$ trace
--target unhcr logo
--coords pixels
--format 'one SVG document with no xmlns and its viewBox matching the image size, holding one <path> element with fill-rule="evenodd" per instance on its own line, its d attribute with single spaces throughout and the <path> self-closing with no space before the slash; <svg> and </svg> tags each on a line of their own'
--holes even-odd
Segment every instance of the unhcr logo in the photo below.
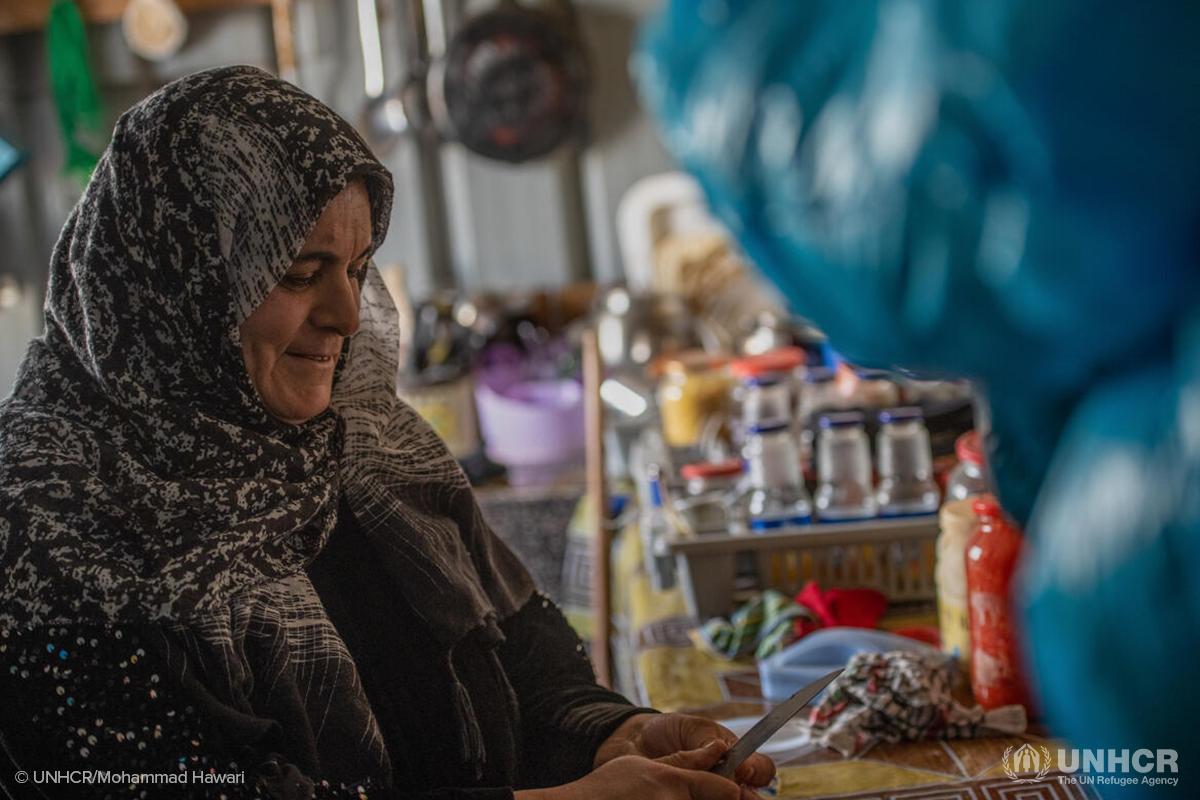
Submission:
<svg viewBox="0 0 1200 800">
<path fill-rule="evenodd" d="M 1011 745 L 1005 751 L 1002 763 L 1005 773 L 1013 780 L 1019 783 L 1031 783 L 1041 780 L 1054 764 L 1049 749 L 1044 746 L 1036 747 L 1028 742 L 1015 750 Z M 1021 777 L 1021 775 L 1031 775 L 1028 777 Z"/>
<path fill-rule="evenodd" d="M 1127 750 L 1058 750 L 1056 761 L 1047 747 L 1026 742 L 1018 748 L 1008 747 L 1003 754 L 1002 767 L 1009 778 L 1018 783 L 1032 783 L 1042 780 L 1052 768 L 1066 774 L 1058 776 L 1059 782 L 1081 785 L 1178 785 L 1178 778 L 1165 773 L 1178 773 L 1178 754 L 1176 750 L 1164 749 L 1155 750 L 1141 749 L 1131 752 Z M 1130 775 L 1131 770 L 1139 775 Z M 1149 772 L 1160 773 L 1153 776 Z"/>
</svg>

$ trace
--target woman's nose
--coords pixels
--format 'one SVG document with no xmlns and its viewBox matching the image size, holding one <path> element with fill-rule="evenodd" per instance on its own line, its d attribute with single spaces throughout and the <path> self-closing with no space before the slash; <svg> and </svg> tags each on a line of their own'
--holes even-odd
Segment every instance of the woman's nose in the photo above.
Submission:
<svg viewBox="0 0 1200 800">
<path fill-rule="evenodd" d="M 321 294 L 311 316 L 313 324 L 321 328 L 333 329 L 345 338 L 352 335 L 359 329 L 360 289 L 358 281 L 349 274 L 324 283 Z"/>
</svg>

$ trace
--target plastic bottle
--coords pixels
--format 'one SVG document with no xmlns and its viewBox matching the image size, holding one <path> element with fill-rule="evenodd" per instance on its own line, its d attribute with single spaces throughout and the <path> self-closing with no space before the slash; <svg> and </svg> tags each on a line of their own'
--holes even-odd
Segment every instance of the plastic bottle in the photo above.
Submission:
<svg viewBox="0 0 1200 800">
<path fill-rule="evenodd" d="M 877 499 L 880 517 L 892 517 L 931 514 L 937 512 L 941 499 L 939 489 L 933 477 L 930 437 L 924 424 L 922 411 L 916 407 L 903 407 L 885 410 L 879 414 L 880 427 L 877 439 L 877 457 L 879 480 Z"/>
<path fill-rule="evenodd" d="M 986 710 L 1014 704 L 1022 705 L 1031 710 L 1030 696 L 1022 673 L 1015 628 L 1016 618 L 1012 608 L 1012 580 L 1022 548 L 1022 533 L 1006 519 L 995 496 L 985 494 L 974 499 L 971 504 L 979 523 L 967 544 L 965 561 L 970 619 L 971 656 L 971 684 L 977 703 Z"/>
<path fill-rule="evenodd" d="M 956 439 L 955 452 L 959 463 L 951 473 L 946 486 L 946 501 L 960 499 L 990 491 L 990 487 L 984 468 L 984 457 L 981 439 L 977 431 L 972 430 L 963 434 Z"/>
<path fill-rule="evenodd" d="M 648 471 L 648 480 L 650 505 L 641 512 L 639 522 L 639 530 L 642 539 L 644 564 L 654 590 L 660 592 L 672 588 L 675 584 L 675 568 L 674 559 L 666 543 L 667 538 L 675 531 L 666 515 L 663 506 L 663 483 L 661 473 L 656 465 L 651 465 Z"/>
<path fill-rule="evenodd" d="M 786 419 L 762 422 L 748 427 L 744 454 L 747 464 L 748 490 L 745 496 L 745 513 L 750 533 L 772 532 L 812 523 L 812 504 L 804 484 L 799 453 Z"/>
<path fill-rule="evenodd" d="M 823 522 L 861 520 L 876 517 L 876 503 L 872 483 L 872 472 L 869 445 L 863 425 L 863 415 L 857 411 L 824 414 L 820 419 L 821 432 L 817 444 L 818 487 L 815 500 L 816 516 Z"/>
<path fill-rule="evenodd" d="M 975 530 L 977 519 L 972 508 L 973 499 L 961 499 L 944 503 L 939 514 L 940 532 L 936 542 L 936 558 L 935 577 L 941 645 L 944 651 L 959 658 L 965 664 L 971 659 L 970 626 L 966 572 L 966 546 Z"/>
</svg>

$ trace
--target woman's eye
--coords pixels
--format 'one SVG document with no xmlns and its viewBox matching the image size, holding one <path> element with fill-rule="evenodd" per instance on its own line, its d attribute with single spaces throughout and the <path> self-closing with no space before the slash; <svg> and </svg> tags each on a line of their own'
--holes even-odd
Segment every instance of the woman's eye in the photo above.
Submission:
<svg viewBox="0 0 1200 800">
<path fill-rule="evenodd" d="M 318 272 L 301 275 L 285 275 L 280 282 L 289 287 L 299 289 L 307 288 L 316 284 L 319 279 L 320 272 Z"/>
<path fill-rule="evenodd" d="M 358 283 L 360 287 L 364 284 L 367 276 L 369 262 L 365 262 L 360 266 L 356 268 L 352 268 L 349 273 L 352 279 Z"/>
</svg>

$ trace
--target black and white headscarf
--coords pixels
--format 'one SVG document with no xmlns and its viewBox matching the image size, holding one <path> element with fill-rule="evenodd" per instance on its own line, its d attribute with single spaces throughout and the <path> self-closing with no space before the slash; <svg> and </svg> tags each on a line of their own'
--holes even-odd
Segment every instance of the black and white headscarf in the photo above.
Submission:
<svg viewBox="0 0 1200 800">
<path fill-rule="evenodd" d="M 237 662 L 246 660 L 239 641 L 257 618 L 308 620 L 311 632 L 289 636 L 290 661 L 329 683 L 327 702 L 358 688 L 328 678 L 347 655 L 304 574 L 335 524 L 340 499 L 349 505 L 382 560 L 408 600 L 449 648 L 474 629 L 497 634 L 495 622 L 520 608 L 534 588 L 524 568 L 487 528 L 459 467 L 431 428 L 395 396 L 398 352 L 397 313 L 377 271 L 370 268 L 362 289 L 360 330 L 343 346 L 330 409 L 297 427 L 273 419 L 258 397 L 243 363 L 238 327 L 285 274 L 325 205 L 353 179 L 365 181 L 371 201 L 375 247 L 385 238 L 392 197 L 392 180 L 352 127 L 311 96 L 253 67 L 204 71 L 168 85 L 124 114 L 88 188 L 71 215 L 53 252 L 44 335 L 30 344 L 11 397 L 0 405 L 0 626 L 135 622 L 185 628 Z M 245 671 L 279 667 L 232 663 Z"/>
</svg>

